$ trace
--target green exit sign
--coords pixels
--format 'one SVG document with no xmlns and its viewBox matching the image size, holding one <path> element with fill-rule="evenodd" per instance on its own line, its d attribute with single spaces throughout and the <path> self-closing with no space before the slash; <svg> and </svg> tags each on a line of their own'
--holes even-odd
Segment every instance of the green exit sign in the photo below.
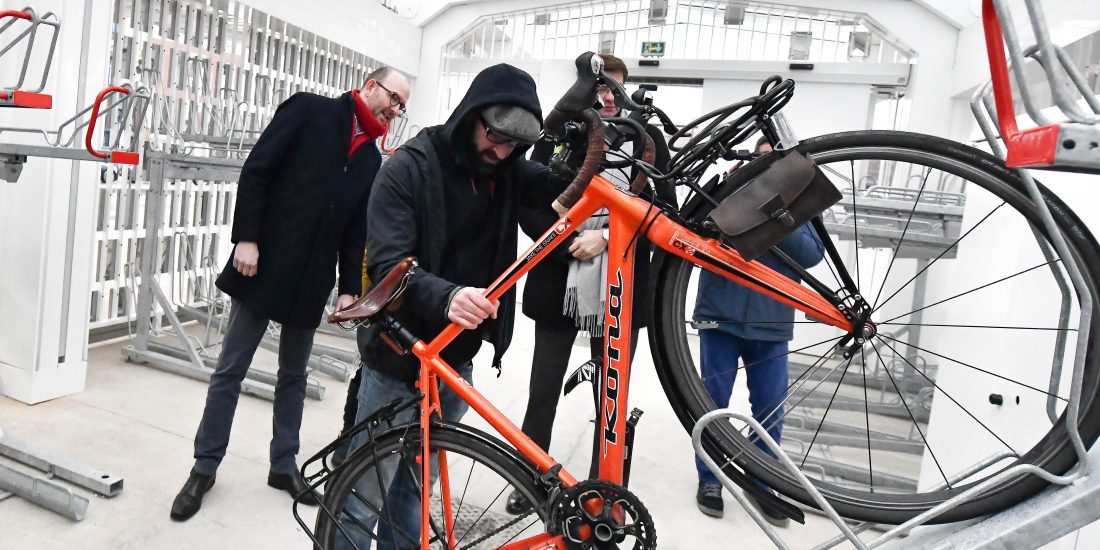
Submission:
<svg viewBox="0 0 1100 550">
<path fill-rule="evenodd" d="M 649 56 L 656 57 L 662 57 L 665 53 L 665 42 L 642 42 L 641 56 L 645 57 Z"/>
</svg>

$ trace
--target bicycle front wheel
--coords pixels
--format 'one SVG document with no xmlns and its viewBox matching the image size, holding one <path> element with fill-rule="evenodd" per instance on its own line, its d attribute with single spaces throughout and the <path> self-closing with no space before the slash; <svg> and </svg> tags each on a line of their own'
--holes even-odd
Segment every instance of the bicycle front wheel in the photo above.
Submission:
<svg viewBox="0 0 1100 550">
<path fill-rule="evenodd" d="M 537 473 L 512 451 L 486 434 L 464 425 L 446 424 L 432 427 L 431 440 L 433 468 L 442 471 L 441 464 L 446 464 L 446 483 L 442 474 L 434 481 L 429 506 L 431 531 L 426 535 L 432 548 L 493 549 L 546 532 L 546 492 L 537 485 Z M 316 521 L 315 535 L 325 550 L 363 548 L 369 545 L 372 549 L 420 548 L 420 468 L 417 459 L 422 446 L 417 423 L 392 430 L 357 450 L 337 472 L 328 484 Z M 521 514 L 506 512 L 507 501 L 514 490 L 531 504 Z M 450 494 L 449 506 L 445 508 L 442 494 Z"/>
<path fill-rule="evenodd" d="M 842 515 L 853 519 L 898 524 L 1017 464 L 1032 464 L 1061 475 L 1077 462 L 1067 436 L 1065 416 L 1078 339 L 1088 338 L 1078 429 L 1089 446 L 1100 432 L 1100 416 L 1096 409 L 1098 385 L 1095 348 L 1098 331 L 1078 335 L 1079 298 L 1019 177 L 993 156 L 945 139 L 902 132 L 871 131 L 828 135 L 808 140 L 797 148 L 812 158 L 843 194 L 843 199 L 821 217 L 840 261 L 827 256 L 809 272 L 834 290 L 842 287 L 843 267 L 871 308 L 878 333 L 859 349 L 836 348 L 844 333 L 796 314 L 791 341 L 780 359 L 789 366 L 776 395 L 753 395 L 752 416 L 779 435 L 784 450 Z M 700 268 L 678 258 L 660 255 L 651 343 L 664 389 L 686 429 L 715 407 L 715 379 L 735 373 L 738 381 L 766 372 L 752 368 L 776 357 L 741 362 L 714 360 L 701 372 L 700 332 L 713 330 L 742 339 L 753 320 L 754 311 L 731 312 L 731 319 L 701 324 L 695 316 Z M 813 507 L 807 491 L 772 457 L 753 445 L 744 426 L 718 421 L 706 433 L 718 464 L 731 460 L 783 494 Z M 939 522 L 957 521 L 1000 511 L 1036 493 L 1047 484 L 1033 475 L 1017 475 L 935 519 Z M 1066 205 L 1044 188 L 1045 198 L 1095 297 L 1100 258 L 1095 240 Z M 763 171 L 750 163 L 720 184 L 713 194 L 718 201 Z M 685 205 L 685 217 L 701 221 L 710 209 L 705 200 Z M 742 386 L 734 386 L 732 406 L 748 409 Z"/>
</svg>

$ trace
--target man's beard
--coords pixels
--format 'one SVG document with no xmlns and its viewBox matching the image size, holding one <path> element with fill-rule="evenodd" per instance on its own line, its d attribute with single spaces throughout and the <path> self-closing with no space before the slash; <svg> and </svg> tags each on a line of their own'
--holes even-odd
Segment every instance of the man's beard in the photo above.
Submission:
<svg viewBox="0 0 1100 550">
<path fill-rule="evenodd" d="M 486 176 L 494 173 L 505 159 L 501 159 L 496 162 L 490 162 L 490 158 L 496 159 L 497 158 L 494 152 L 491 149 L 483 152 L 475 152 L 474 170 L 479 174 L 477 175 Z"/>
</svg>

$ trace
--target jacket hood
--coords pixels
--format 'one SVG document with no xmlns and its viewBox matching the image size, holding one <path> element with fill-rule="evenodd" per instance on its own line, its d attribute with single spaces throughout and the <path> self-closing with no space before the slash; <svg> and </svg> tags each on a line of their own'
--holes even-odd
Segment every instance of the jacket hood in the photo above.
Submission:
<svg viewBox="0 0 1100 550">
<path fill-rule="evenodd" d="M 536 84 L 533 78 L 523 70 L 507 64 L 498 64 L 484 69 L 475 77 L 466 93 L 439 131 L 438 138 L 448 145 L 456 160 L 463 168 L 468 169 L 469 139 L 468 130 L 478 112 L 486 106 L 498 104 L 516 105 L 530 111 L 541 121 L 543 117 L 536 91 Z M 512 153 L 504 164 L 525 155 L 529 146 L 519 145 Z"/>
</svg>

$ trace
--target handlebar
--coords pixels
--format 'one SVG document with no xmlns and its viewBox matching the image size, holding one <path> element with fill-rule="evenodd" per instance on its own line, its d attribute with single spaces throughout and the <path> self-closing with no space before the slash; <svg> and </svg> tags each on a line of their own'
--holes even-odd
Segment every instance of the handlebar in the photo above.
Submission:
<svg viewBox="0 0 1100 550">
<path fill-rule="evenodd" d="M 561 137 L 568 121 L 582 122 L 588 131 L 585 159 L 580 169 L 567 187 L 551 205 L 560 215 L 574 205 L 599 169 L 604 150 L 605 129 L 599 114 L 592 108 L 598 85 L 602 83 L 612 89 L 618 107 L 635 110 L 644 108 L 630 98 L 622 86 L 605 72 L 602 58 L 592 52 L 585 52 L 576 58 L 577 80 L 555 105 L 544 121 L 544 126 L 548 134 L 555 137 Z M 655 155 L 653 140 L 643 132 L 646 147 L 642 158 L 651 164 Z M 646 184 L 645 172 L 640 170 L 631 185 L 632 192 L 638 192 Z"/>
<path fill-rule="evenodd" d="M 136 165 L 139 161 L 139 155 L 137 152 L 124 151 L 110 151 L 102 152 L 95 149 L 92 144 L 92 139 L 101 104 L 106 96 L 110 93 L 114 93 L 131 94 L 130 88 L 119 86 L 108 86 L 99 92 L 93 105 L 90 116 L 90 120 L 86 131 L 85 142 L 86 149 L 94 156 L 114 163 Z"/>
</svg>

